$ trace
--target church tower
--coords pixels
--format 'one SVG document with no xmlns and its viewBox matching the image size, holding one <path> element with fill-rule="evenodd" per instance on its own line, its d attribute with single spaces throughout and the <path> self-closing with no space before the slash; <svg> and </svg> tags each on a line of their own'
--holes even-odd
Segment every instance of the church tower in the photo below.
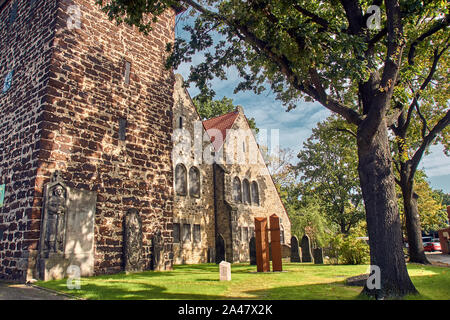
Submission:
<svg viewBox="0 0 450 320">
<path fill-rule="evenodd" d="M 0 0 L 0 191 L 0 226 L 0 279 L 28 280 L 34 278 L 46 278 L 52 268 L 41 252 L 52 250 L 62 259 L 51 262 L 65 267 L 73 255 L 83 252 L 91 262 L 88 274 L 120 273 L 124 268 L 124 223 L 129 212 L 139 216 L 142 243 L 138 260 L 142 269 L 171 270 L 173 256 L 172 252 L 173 178 L 171 154 L 172 115 L 174 75 L 164 68 L 166 44 L 174 41 L 175 10 L 169 10 L 160 16 L 149 35 L 140 34 L 137 29 L 110 21 L 93 0 Z M 84 248 L 85 240 L 69 244 L 71 226 L 84 222 L 93 227 L 82 228 L 84 236 L 93 247 L 88 250 Z M 46 212 L 64 217 L 64 223 L 55 218 L 44 220 Z M 57 236 L 52 236 L 53 226 L 58 226 Z M 51 192 L 52 185 L 61 186 Z M 52 244 L 45 251 L 44 244 Z M 58 241 L 66 245 L 55 246 Z M 58 205 L 52 209 L 52 201 Z"/>
</svg>

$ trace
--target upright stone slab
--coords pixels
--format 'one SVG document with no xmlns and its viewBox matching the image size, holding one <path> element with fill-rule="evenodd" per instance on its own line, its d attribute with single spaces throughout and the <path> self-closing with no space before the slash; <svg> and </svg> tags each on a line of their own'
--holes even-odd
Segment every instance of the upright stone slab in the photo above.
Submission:
<svg viewBox="0 0 450 320">
<path fill-rule="evenodd" d="M 219 265 L 220 277 L 220 281 L 230 281 L 231 279 L 231 263 L 224 261 L 222 261 Z"/>
<path fill-rule="evenodd" d="M 313 251 L 314 263 L 317 264 L 323 264 L 323 249 L 321 248 L 314 248 Z"/>
<path fill-rule="evenodd" d="M 301 243 L 302 258 L 302 262 L 312 262 L 312 257 L 311 250 L 310 241 L 309 237 L 305 234 L 302 238 Z"/>
<path fill-rule="evenodd" d="M 39 278 L 44 280 L 59 279 L 66 277 L 68 266 L 74 266 L 80 269 L 80 276 L 92 276 L 94 273 L 94 224 L 97 196 L 96 192 L 71 188 L 64 183 L 59 172 L 55 172 L 52 176 L 51 181 L 44 186 L 44 196 L 43 217 L 41 223 L 41 234 L 37 266 Z"/>
<path fill-rule="evenodd" d="M 256 241 L 255 237 L 251 237 L 250 241 L 249 242 L 249 249 L 250 265 L 256 265 Z"/>
<path fill-rule="evenodd" d="M 267 218 L 255 218 L 255 224 L 256 252 L 257 272 L 270 272 L 269 250 L 268 233 L 267 222 Z"/>
<path fill-rule="evenodd" d="M 159 231 L 153 235 L 151 243 L 152 264 L 151 269 L 154 270 L 161 271 L 165 270 L 165 265 L 162 264 L 164 253 L 164 248 L 163 239 L 161 236 L 161 232 Z"/>
<path fill-rule="evenodd" d="M 124 241 L 123 252 L 124 258 L 125 272 L 139 272 L 143 271 L 143 262 L 142 223 L 139 214 L 138 210 L 133 208 L 129 209 L 125 217 L 124 230 Z"/>
<path fill-rule="evenodd" d="M 270 230 L 272 258 L 272 270 L 280 272 L 282 271 L 282 264 L 281 243 L 279 219 L 277 215 L 274 214 L 269 217 L 270 223 Z"/>
<path fill-rule="evenodd" d="M 293 262 L 302 262 L 301 259 L 299 247 L 298 239 L 296 236 L 292 236 L 291 239 L 291 252 L 290 261 Z"/>
</svg>

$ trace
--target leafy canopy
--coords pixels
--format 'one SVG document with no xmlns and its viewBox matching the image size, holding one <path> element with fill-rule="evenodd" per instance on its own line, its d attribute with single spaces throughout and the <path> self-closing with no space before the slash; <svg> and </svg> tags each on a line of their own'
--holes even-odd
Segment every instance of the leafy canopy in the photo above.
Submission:
<svg viewBox="0 0 450 320">
<path fill-rule="evenodd" d="M 318 101 L 331 110 L 340 114 L 353 123 L 360 123 L 369 110 L 362 110 L 365 103 L 358 94 L 366 82 L 375 88 L 371 88 L 371 95 L 391 94 L 393 78 L 388 74 L 393 62 L 399 61 L 402 75 L 396 79 L 396 89 L 392 93 L 396 101 L 404 101 L 411 97 L 404 93 L 408 83 L 421 77 L 428 66 L 426 61 L 436 48 L 444 48 L 448 43 L 447 27 L 449 23 L 448 9 L 445 0 L 400 0 L 398 6 L 390 1 L 327 1 L 228 0 L 224 1 L 202 0 L 197 1 L 187 0 L 176 1 L 170 0 L 115 0 L 107 1 L 97 0 L 111 19 L 138 26 L 141 31 L 148 32 L 158 15 L 169 7 L 186 8 L 185 16 L 195 15 L 195 23 L 183 27 L 190 35 L 189 39 L 179 38 L 167 48 L 173 53 L 167 64 L 176 68 L 181 62 L 191 62 L 192 56 L 199 52 L 204 52 L 204 61 L 192 67 L 188 82 L 195 82 L 204 96 L 213 96 L 214 92 L 207 83 L 215 77 L 225 80 L 227 67 L 235 66 L 242 80 L 235 90 L 253 90 L 260 94 L 268 84 L 281 100 L 292 108 L 301 98 Z M 372 13 L 367 11 L 372 4 L 380 7 L 380 28 L 369 28 Z"/>
<path fill-rule="evenodd" d="M 362 197 L 358 173 L 358 159 L 354 129 L 347 125 L 342 119 L 333 116 L 320 123 L 313 129 L 313 133 L 304 144 L 303 148 L 298 155 L 299 161 L 294 171 L 299 175 L 303 185 L 302 195 L 315 196 L 320 202 L 323 211 L 329 222 L 336 224 L 339 228 L 341 233 L 349 233 L 352 228 L 365 218 L 365 212 L 363 208 Z"/>
</svg>

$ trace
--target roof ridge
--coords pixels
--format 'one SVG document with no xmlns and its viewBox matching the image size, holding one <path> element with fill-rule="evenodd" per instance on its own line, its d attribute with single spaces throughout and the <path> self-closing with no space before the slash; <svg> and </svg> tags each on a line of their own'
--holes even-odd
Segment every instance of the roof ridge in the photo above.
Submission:
<svg viewBox="0 0 450 320">
<path fill-rule="evenodd" d="M 218 116 L 215 116 L 215 117 L 203 120 L 203 122 L 219 118 L 233 113 L 237 113 L 239 112 L 235 110 Z"/>
</svg>

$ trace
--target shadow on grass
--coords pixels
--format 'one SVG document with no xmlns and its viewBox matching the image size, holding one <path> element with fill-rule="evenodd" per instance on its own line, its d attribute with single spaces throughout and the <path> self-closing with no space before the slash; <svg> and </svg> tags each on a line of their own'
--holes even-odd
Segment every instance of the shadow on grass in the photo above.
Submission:
<svg viewBox="0 0 450 320">
<path fill-rule="evenodd" d="M 279 275 L 270 280 L 271 284 L 264 288 L 257 281 L 265 282 L 266 277 L 258 278 L 263 273 L 256 273 L 256 267 L 243 264 L 232 266 L 232 282 L 219 282 L 219 267 L 215 264 L 185 265 L 175 266 L 173 271 L 158 272 L 150 271 L 141 273 L 124 275 L 125 273 L 110 275 L 105 275 L 82 279 L 82 290 L 67 290 L 66 280 L 43 282 L 42 286 L 88 299 L 109 300 L 145 300 L 149 299 L 180 300 L 238 300 L 243 299 L 254 300 L 368 300 L 368 296 L 360 295 L 362 287 L 346 286 L 343 277 L 349 277 L 360 273 L 361 269 L 345 266 L 303 264 L 286 266 L 287 273 L 278 273 L 268 272 L 263 275 Z M 445 268 L 414 266 L 409 266 L 411 277 L 421 295 L 405 297 L 409 299 L 448 299 L 450 295 L 450 270 Z M 295 278 L 313 276 L 319 281 L 321 276 L 325 277 L 321 283 L 300 284 L 294 283 L 290 286 L 285 282 L 290 280 L 292 276 Z M 236 285 L 248 286 L 235 292 L 229 290 Z"/>
<path fill-rule="evenodd" d="M 358 299 L 358 296 L 362 288 L 345 286 L 343 282 L 329 282 L 331 283 L 313 284 L 294 286 L 285 286 L 267 289 L 246 291 L 246 293 L 254 296 L 255 297 L 250 299 L 264 300 L 351 300 Z"/>
<path fill-rule="evenodd" d="M 119 284 L 115 285 L 110 283 L 103 285 L 90 283 L 82 286 L 82 289 L 78 290 L 72 290 L 69 293 L 66 288 L 61 287 L 58 291 L 63 291 L 77 297 L 96 300 L 213 300 L 236 299 L 239 298 L 227 297 L 215 294 L 208 294 L 180 293 L 168 292 L 166 287 L 141 283 L 137 284 L 135 283 L 130 286 L 124 286 Z"/>
</svg>

